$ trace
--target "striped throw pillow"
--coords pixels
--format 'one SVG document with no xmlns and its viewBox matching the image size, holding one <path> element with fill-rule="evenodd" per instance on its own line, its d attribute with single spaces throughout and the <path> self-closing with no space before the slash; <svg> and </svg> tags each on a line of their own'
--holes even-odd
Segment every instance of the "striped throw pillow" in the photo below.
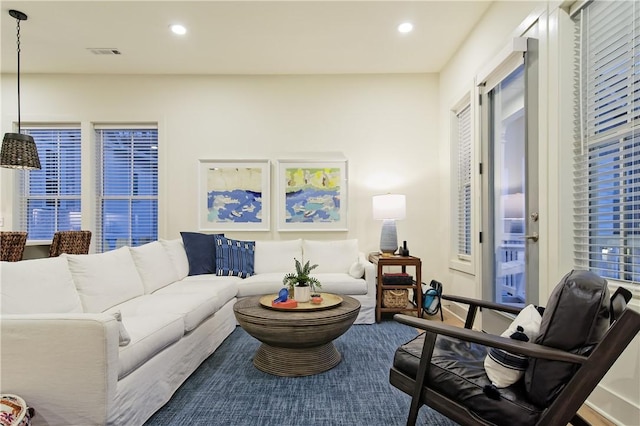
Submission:
<svg viewBox="0 0 640 426">
<path fill-rule="evenodd" d="M 230 239 L 223 236 L 215 235 L 215 252 L 216 276 L 236 276 L 241 278 L 245 278 L 254 274 L 255 241 L 243 241 Z"/>
</svg>

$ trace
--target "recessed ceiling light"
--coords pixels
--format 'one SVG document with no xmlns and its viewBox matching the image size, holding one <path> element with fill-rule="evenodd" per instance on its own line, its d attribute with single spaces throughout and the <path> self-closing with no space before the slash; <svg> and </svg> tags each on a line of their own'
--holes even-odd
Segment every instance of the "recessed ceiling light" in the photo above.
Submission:
<svg viewBox="0 0 640 426">
<path fill-rule="evenodd" d="M 185 27 L 181 25 L 177 24 L 170 26 L 172 32 L 179 35 L 183 35 L 186 34 L 187 31 Z"/>
<path fill-rule="evenodd" d="M 411 23 L 407 22 L 403 23 L 398 26 L 398 31 L 402 33 L 407 33 L 412 31 L 413 30 L 413 26 Z"/>
</svg>

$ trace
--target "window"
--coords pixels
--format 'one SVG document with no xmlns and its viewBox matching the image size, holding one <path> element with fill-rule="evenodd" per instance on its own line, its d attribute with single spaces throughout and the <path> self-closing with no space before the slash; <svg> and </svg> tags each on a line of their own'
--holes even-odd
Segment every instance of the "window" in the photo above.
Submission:
<svg viewBox="0 0 640 426">
<path fill-rule="evenodd" d="M 98 218 L 96 237 L 98 253 L 124 246 L 138 246 L 157 239 L 158 193 L 158 133 L 156 128 L 104 128 L 96 127 L 96 133 L 98 160 L 97 214 Z"/>
<path fill-rule="evenodd" d="M 576 85 L 577 108 L 580 114 L 575 139 L 575 256 L 576 266 L 590 270 L 604 277 L 636 284 L 640 282 L 640 4 L 636 2 L 592 1 L 575 17 L 578 42 L 575 53 L 579 64 L 579 78 Z"/>
<path fill-rule="evenodd" d="M 22 132 L 33 137 L 37 147 L 42 168 L 39 170 L 23 171 L 19 179 L 19 229 L 28 231 L 28 240 L 51 240 L 55 231 L 81 229 L 81 136 L 79 128 L 43 127 L 22 128 Z"/>
<path fill-rule="evenodd" d="M 470 105 L 466 105 L 463 109 L 455 114 L 456 129 L 458 166 L 457 171 L 457 253 L 459 258 L 464 259 L 469 259 L 471 252 L 471 162 L 471 110 Z"/>
</svg>

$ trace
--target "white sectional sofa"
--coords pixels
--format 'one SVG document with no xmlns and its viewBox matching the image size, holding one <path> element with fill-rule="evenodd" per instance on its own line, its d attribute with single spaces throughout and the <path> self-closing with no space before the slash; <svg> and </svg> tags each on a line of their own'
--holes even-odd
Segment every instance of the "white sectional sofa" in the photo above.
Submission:
<svg viewBox="0 0 640 426">
<path fill-rule="evenodd" d="M 244 279 L 210 274 L 188 276 L 189 264 L 181 239 L 154 242 L 135 248 L 124 247 L 107 253 L 86 255 L 65 255 L 55 258 L 0 263 L 1 324 L 0 369 L 0 392 L 21 395 L 36 412 L 33 424 L 60 425 L 141 425 L 168 400 L 189 375 L 209 356 L 236 327 L 232 308 L 237 298 L 279 292 L 283 276 L 294 269 L 294 258 L 319 264 L 316 276 L 322 283 L 321 291 L 352 295 L 363 305 L 356 323 L 373 323 L 375 307 L 375 269 L 358 249 L 356 240 L 324 241 L 293 240 L 287 241 L 256 241 L 254 275 Z M 120 324 L 114 314 L 119 311 L 123 320 Z"/>
</svg>

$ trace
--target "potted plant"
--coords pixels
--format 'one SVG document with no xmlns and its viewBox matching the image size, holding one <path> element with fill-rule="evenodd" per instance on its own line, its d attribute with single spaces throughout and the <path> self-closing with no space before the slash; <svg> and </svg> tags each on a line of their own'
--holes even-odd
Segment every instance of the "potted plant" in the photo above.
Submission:
<svg viewBox="0 0 640 426">
<path fill-rule="evenodd" d="M 303 266 L 300 261 L 294 258 L 296 271 L 295 273 L 289 273 L 284 276 L 283 282 L 289 289 L 295 300 L 299 302 L 308 302 L 310 298 L 310 293 L 315 291 L 316 287 L 321 288 L 321 283 L 317 278 L 309 276 L 310 272 L 318 266 L 317 264 L 311 265 L 309 260 Z"/>
</svg>

